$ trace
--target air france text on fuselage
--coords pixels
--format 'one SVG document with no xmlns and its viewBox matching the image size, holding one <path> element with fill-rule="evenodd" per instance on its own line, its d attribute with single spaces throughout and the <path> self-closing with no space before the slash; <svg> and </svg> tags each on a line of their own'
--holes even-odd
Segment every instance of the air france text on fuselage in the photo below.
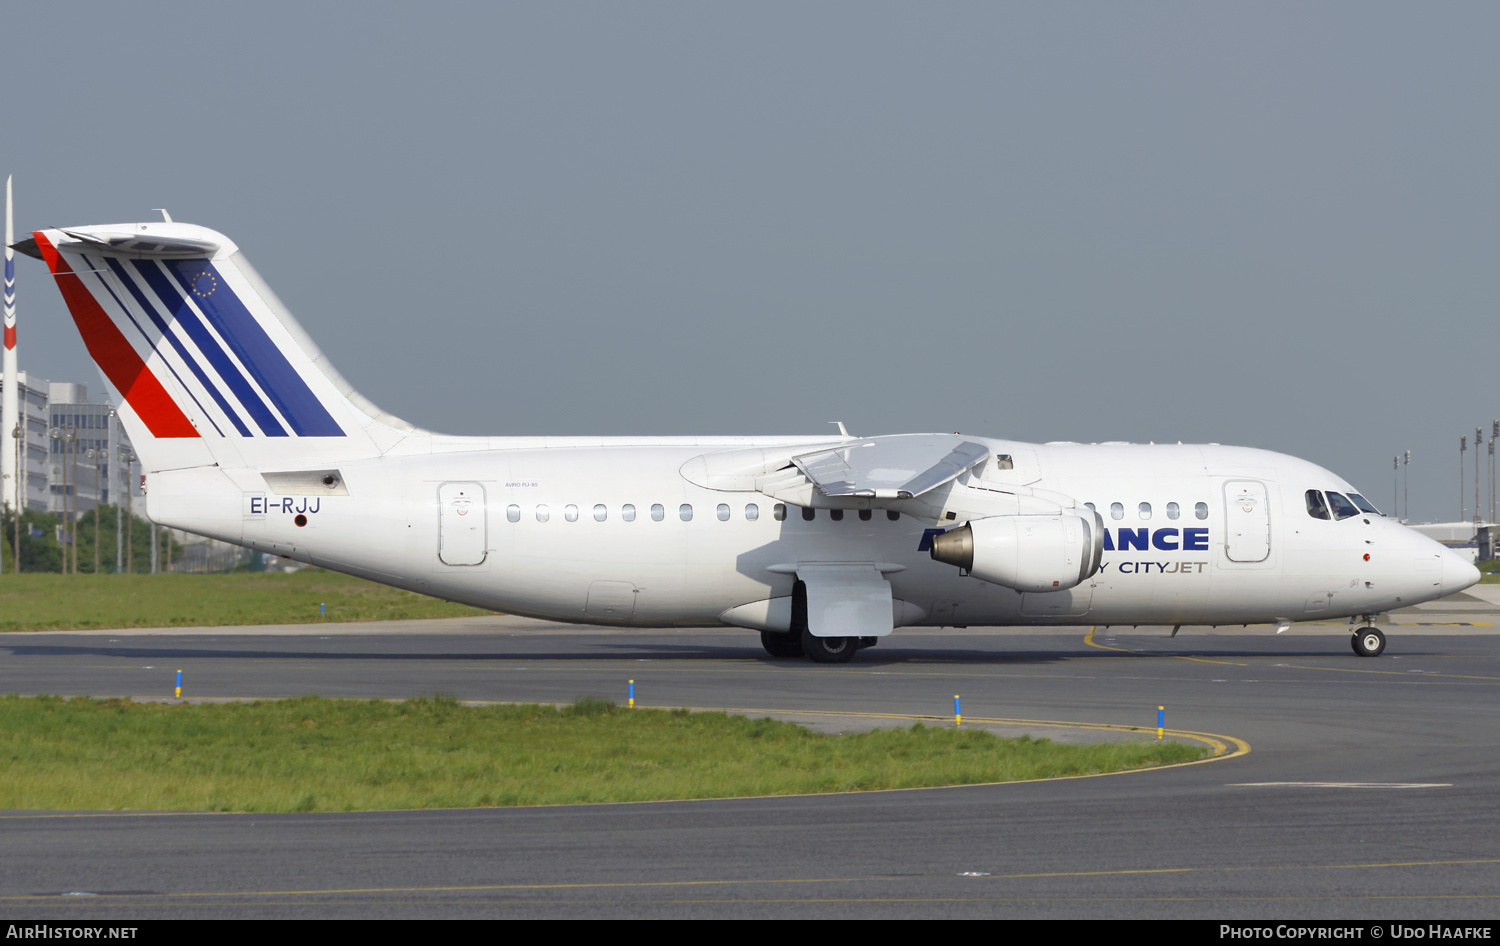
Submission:
<svg viewBox="0 0 1500 946">
<path fill-rule="evenodd" d="M 1155 529 L 1120 527 L 1103 531 L 1103 545 L 1106 552 L 1138 550 L 1174 552 L 1183 551 L 1207 551 L 1209 547 L 1209 529 L 1205 527 L 1164 527 Z M 1117 561 L 1101 560 L 1099 573 L 1114 571 L 1120 574 L 1202 575 L 1208 564 L 1207 560 L 1180 561 Z"/>
<path fill-rule="evenodd" d="M 1166 527 L 1157 529 L 1120 527 L 1115 529 L 1105 529 L 1103 539 L 1105 551 L 1127 551 L 1133 549 L 1143 551 L 1154 549 L 1162 551 L 1207 551 L 1209 547 L 1209 529 L 1205 527 L 1189 528 Z"/>
</svg>

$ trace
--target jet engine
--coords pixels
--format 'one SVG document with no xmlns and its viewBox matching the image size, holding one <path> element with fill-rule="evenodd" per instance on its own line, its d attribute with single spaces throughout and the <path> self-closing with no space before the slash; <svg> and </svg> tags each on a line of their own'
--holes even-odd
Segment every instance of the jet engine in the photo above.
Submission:
<svg viewBox="0 0 1500 946">
<path fill-rule="evenodd" d="M 933 538 L 930 552 L 932 559 L 964 569 L 973 577 L 1024 592 L 1045 592 L 1069 589 L 1093 575 L 1100 566 L 1103 549 L 1103 522 L 1097 513 L 1079 509 L 1080 514 L 999 516 L 976 519 Z"/>
</svg>

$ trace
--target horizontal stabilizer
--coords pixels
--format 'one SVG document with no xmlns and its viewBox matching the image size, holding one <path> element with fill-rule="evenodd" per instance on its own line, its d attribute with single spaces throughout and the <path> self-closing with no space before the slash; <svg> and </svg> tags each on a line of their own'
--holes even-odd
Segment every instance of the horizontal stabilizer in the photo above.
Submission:
<svg viewBox="0 0 1500 946">
<path fill-rule="evenodd" d="M 209 258 L 220 248 L 219 242 L 146 232 L 60 229 L 60 233 L 65 234 L 72 241 L 59 241 L 58 249 L 86 251 L 108 256 L 139 258 Z"/>
</svg>

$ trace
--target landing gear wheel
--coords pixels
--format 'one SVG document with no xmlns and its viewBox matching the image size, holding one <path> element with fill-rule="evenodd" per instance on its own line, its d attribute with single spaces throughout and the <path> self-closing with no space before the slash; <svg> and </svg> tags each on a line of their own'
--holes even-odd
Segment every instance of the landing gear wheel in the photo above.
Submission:
<svg viewBox="0 0 1500 946">
<path fill-rule="evenodd" d="M 781 633 L 762 631 L 760 636 L 762 645 L 765 650 L 771 657 L 780 658 L 800 658 L 804 656 L 804 649 L 799 635 L 790 633 Z"/>
<path fill-rule="evenodd" d="M 858 647 L 857 638 L 839 637 L 819 637 L 812 635 L 810 631 L 802 631 L 801 648 L 807 657 L 814 662 L 823 663 L 843 663 L 849 661 Z"/>
<path fill-rule="evenodd" d="M 1386 644 L 1385 634 L 1377 628 L 1371 627 L 1364 627 L 1355 633 L 1351 641 L 1354 652 L 1362 657 L 1372 657 L 1379 656 L 1385 648 Z"/>
</svg>

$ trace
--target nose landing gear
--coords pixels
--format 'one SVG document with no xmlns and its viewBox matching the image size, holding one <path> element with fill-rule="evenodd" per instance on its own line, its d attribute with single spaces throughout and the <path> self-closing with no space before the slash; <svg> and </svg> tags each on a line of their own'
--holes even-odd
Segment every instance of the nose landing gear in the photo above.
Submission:
<svg viewBox="0 0 1500 946">
<path fill-rule="evenodd" d="M 1386 638 L 1382 631 L 1374 627 L 1362 627 L 1355 632 L 1351 640 L 1352 648 L 1356 654 L 1362 657 L 1373 657 L 1378 656 L 1384 651 L 1386 644 Z"/>
</svg>

